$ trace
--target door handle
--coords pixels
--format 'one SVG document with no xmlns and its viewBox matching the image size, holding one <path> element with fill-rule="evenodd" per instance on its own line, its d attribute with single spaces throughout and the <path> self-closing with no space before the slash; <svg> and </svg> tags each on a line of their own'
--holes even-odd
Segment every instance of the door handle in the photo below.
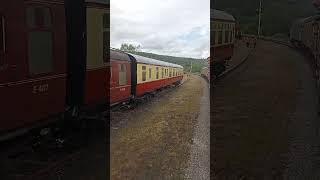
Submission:
<svg viewBox="0 0 320 180">
<path fill-rule="evenodd" d="M 17 65 L 11 65 L 10 68 L 12 70 L 17 70 Z"/>
</svg>

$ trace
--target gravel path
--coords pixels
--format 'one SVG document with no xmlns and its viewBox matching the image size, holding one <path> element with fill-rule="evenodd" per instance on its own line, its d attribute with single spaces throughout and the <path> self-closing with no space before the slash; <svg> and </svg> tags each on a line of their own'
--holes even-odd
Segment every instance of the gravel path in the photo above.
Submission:
<svg viewBox="0 0 320 180">
<path fill-rule="evenodd" d="M 210 112 L 210 99 L 209 88 L 207 82 L 202 78 L 203 89 L 203 93 L 200 104 L 200 113 L 197 119 L 197 123 L 194 130 L 193 144 L 191 145 L 190 158 L 188 163 L 188 167 L 186 170 L 186 179 L 192 179 L 203 180 L 210 179 Z"/>
<path fill-rule="evenodd" d="M 296 90 L 297 92 L 297 103 L 295 112 L 292 116 L 288 124 L 289 146 L 288 162 L 286 170 L 284 179 L 293 180 L 300 180 L 302 179 L 307 180 L 312 179 L 316 180 L 320 179 L 319 154 L 319 145 L 320 139 L 318 134 L 319 120 L 320 120 L 317 114 L 317 94 L 315 84 L 310 67 L 304 60 L 303 62 L 304 57 L 302 55 L 300 61 L 296 61 L 298 69 L 297 78 L 299 82 L 299 85 Z"/>
<path fill-rule="evenodd" d="M 212 164 L 216 180 L 217 179 L 280 179 L 285 168 L 289 146 L 288 137 L 288 123 L 292 115 L 296 108 L 296 101 L 297 95 L 295 90 L 298 85 L 296 74 L 299 72 L 296 61 L 302 60 L 296 53 L 287 47 L 268 42 L 260 41 L 256 49 L 250 56 L 246 62 L 219 82 L 213 92 L 211 104 L 212 134 L 212 143 L 214 148 L 211 148 Z"/>
</svg>

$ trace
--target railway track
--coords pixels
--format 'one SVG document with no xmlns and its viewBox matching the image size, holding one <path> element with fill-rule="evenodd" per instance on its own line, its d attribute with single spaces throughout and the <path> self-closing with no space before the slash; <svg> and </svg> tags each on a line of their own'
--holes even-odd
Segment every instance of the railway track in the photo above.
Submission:
<svg viewBox="0 0 320 180">
<path fill-rule="evenodd" d="M 130 101 L 122 103 L 119 104 L 112 107 L 111 108 L 111 112 L 116 112 L 128 110 L 133 109 L 140 104 L 150 101 L 151 99 L 157 95 L 159 95 L 166 92 L 169 92 L 181 86 L 188 81 L 189 81 L 188 75 L 186 75 L 178 85 L 170 85 L 166 87 L 161 89 L 154 93 L 147 94 L 141 97 L 134 100 L 135 101 Z M 106 116 L 106 113 L 110 113 L 107 111 L 102 113 Z"/>
<path fill-rule="evenodd" d="M 102 139 L 101 130 L 93 127 L 93 123 L 90 124 L 88 129 L 75 129 L 73 133 L 66 134 L 63 138 L 59 138 L 51 134 L 46 135 L 42 137 L 35 137 L 27 136 L 12 140 L 1 144 L 1 157 L 2 161 L 0 163 L 1 168 L 0 173 L 1 179 L 7 180 L 28 180 L 61 179 L 65 179 L 64 176 L 65 169 L 70 167 L 75 163 L 82 158 L 86 149 Z M 76 173 L 73 177 L 77 177 Z"/>
</svg>

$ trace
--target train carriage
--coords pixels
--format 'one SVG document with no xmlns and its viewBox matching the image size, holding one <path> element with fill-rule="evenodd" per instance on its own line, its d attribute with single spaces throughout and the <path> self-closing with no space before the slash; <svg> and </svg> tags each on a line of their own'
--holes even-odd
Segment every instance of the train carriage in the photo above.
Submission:
<svg viewBox="0 0 320 180">
<path fill-rule="evenodd" d="M 101 104 L 105 104 L 107 101 L 108 80 L 107 77 L 109 67 L 107 63 L 108 62 L 109 42 L 109 26 L 110 8 L 109 4 L 107 0 L 86 0 L 86 4 L 87 40 L 86 74 L 85 85 L 85 97 L 84 102 L 86 106 Z"/>
<path fill-rule="evenodd" d="M 62 117 L 68 106 L 67 100 L 70 95 L 67 91 L 70 84 L 67 78 L 72 73 L 67 66 L 69 61 L 80 61 L 77 59 L 67 59 L 70 50 L 67 41 L 68 30 L 67 22 L 66 5 L 65 0 L 13 0 L 9 1 L 0 1 L 0 96 L 2 100 L 0 114 L 0 135 L 7 135 L 9 131 L 11 135 L 20 134 L 36 126 L 43 125 Z M 84 105 L 91 105 L 102 101 L 107 102 L 108 78 L 107 74 L 109 69 L 107 64 L 109 48 L 109 0 L 86 0 L 87 38 L 87 53 Z M 79 29 L 78 27 L 72 30 Z"/>
<path fill-rule="evenodd" d="M 111 105 L 125 101 L 126 101 L 132 98 L 131 93 L 132 95 L 131 88 L 131 65 L 131 61 L 130 56 L 122 52 L 114 50 L 110 50 L 110 65 L 111 63 L 110 70 L 110 103 Z"/>
<path fill-rule="evenodd" d="M 290 40 L 292 44 L 304 50 L 306 54 L 308 54 L 311 58 L 312 56 L 312 62 L 311 62 L 314 69 L 315 76 L 317 80 L 317 85 L 320 86 L 320 32 L 320 15 L 316 15 L 309 17 L 297 20 L 297 21 L 292 24 L 290 31 Z"/>
<path fill-rule="evenodd" d="M 135 95 L 140 96 L 146 93 L 148 93 L 169 85 L 172 84 L 177 83 L 182 80 L 183 67 L 182 66 L 166 62 L 156 60 L 132 54 L 132 55 L 136 60 L 137 66 L 136 64 L 137 70 L 136 69 L 137 82 Z"/>
<path fill-rule="evenodd" d="M 126 53 L 121 51 L 112 49 L 110 52 L 111 74 L 110 91 L 110 99 L 111 105 L 113 105 L 126 101 L 139 97 L 146 95 L 144 94 L 152 93 L 157 90 L 172 84 L 179 84 L 183 77 L 183 67 L 175 64 L 166 62 L 144 57 L 138 55 Z"/>
<path fill-rule="evenodd" d="M 307 19 L 305 18 L 301 19 L 300 19 L 294 22 L 290 30 L 290 39 L 291 43 L 297 46 L 301 46 L 302 44 L 302 38 L 304 27 L 304 21 Z"/>
<path fill-rule="evenodd" d="M 234 44 L 235 38 L 235 18 L 231 15 L 223 11 L 212 9 L 211 11 L 211 15 L 210 19 L 211 23 L 211 55 L 212 59 L 211 64 L 212 72 L 214 76 L 218 76 L 220 74 L 225 70 L 226 66 L 226 61 L 230 59 L 233 55 Z"/>
<path fill-rule="evenodd" d="M 10 0 L 10 1 L 0 1 L 0 20 L 1 24 L 0 33 L 1 38 L 0 55 L 0 93 L 1 103 L 0 132 L 12 130 L 20 127 L 24 127 L 49 117 L 63 112 L 64 108 L 66 91 L 66 42 L 65 12 L 64 1 L 60 0 L 51 1 L 43 0 Z"/>
</svg>

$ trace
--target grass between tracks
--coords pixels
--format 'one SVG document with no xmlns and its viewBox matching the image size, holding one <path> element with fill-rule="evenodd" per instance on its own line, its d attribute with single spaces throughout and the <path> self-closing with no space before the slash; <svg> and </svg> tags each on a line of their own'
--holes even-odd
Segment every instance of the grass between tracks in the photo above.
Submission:
<svg viewBox="0 0 320 180">
<path fill-rule="evenodd" d="M 200 105 L 200 98 L 202 94 L 202 85 L 199 77 L 191 76 L 191 79 L 183 85 L 172 91 L 166 94 L 155 102 L 147 106 L 141 107 L 137 110 L 125 113 L 125 118 L 129 118 L 124 126 L 115 131 L 112 131 L 111 138 L 111 179 L 180 179 L 184 176 L 183 171 L 187 164 L 189 152 L 189 146 L 192 141 L 193 128 L 197 118 Z M 114 116 L 113 120 L 118 118 Z"/>
</svg>

